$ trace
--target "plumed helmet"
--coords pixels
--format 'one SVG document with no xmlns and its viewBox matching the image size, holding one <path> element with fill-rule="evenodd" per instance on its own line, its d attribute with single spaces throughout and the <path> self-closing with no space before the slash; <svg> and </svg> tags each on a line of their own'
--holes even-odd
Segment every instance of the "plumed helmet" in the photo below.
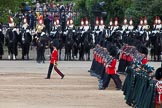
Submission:
<svg viewBox="0 0 162 108">
<path fill-rule="evenodd" d="M 95 24 L 98 25 L 99 25 L 99 18 L 97 16 L 96 19 Z"/>
<path fill-rule="evenodd" d="M 145 15 L 144 20 L 144 24 L 147 25 L 147 19 Z"/>
<path fill-rule="evenodd" d="M 131 16 L 129 23 L 131 25 L 133 25 L 133 18 Z"/>
<path fill-rule="evenodd" d="M 103 25 L 104 23 L 102 16 L 100 19 L 100 25 Z"/>
<path fill-rule="evenodd" d="M 8 23 L 13 23 L 13 19 L 10 15 L 8 18 Z"/>
<path fill-rule="evenodd" d="M 117 56 L 118 50 L 117 52 L 117 47 L 116 46 L 112 46 L 109 50 L 109 54 L 114 57 Z"/>
<path fill-rule="evenodd" d="M 85 25 L 88 25 L 89 23 L 87 16 L 85 19 Z"/>
<path fill-rule="evenodd" d="M 159 80 L 162 78 L 162 68 L 158 68 L 155 73 L 155 77 L 158 81 Z"/>
<path fill-rule="evenodd" d="M 82 17 L 81 22 L 81 26 L 84 26 L 84 19 Z"/>
<path fill-rule="evenodd" d="M 154 20 L 154 25 L 157 25 L 158 22 L 157 17 L 157 15 Z"/>
<path fill-rule="evenodd" d="M 118 18 L 116 16 L 114 23 L 115 26 L 118 26 Z"/>
<path fill-rule="evenodd" d="M 26 23 L 27 23 L 27 17 L 24 17 L 23 22 Z"/>
<path fill-rule="evenodd" d="M 113 25 L 113 21 L 111 17 L 109 23 L 109 26 L 112 26 Z"/>
<path fill-rule="evenodd" d="M 126 25 L 128 21 L 127 22 L 127 18 L 124 18 L 124 23 L 123 21 L 124 25 Z"/>
<path fill-rule="evenodd" d="M 140 21 L 140 25 L 143 25 L 143 18 L 141 16 Z"/>
</svg>

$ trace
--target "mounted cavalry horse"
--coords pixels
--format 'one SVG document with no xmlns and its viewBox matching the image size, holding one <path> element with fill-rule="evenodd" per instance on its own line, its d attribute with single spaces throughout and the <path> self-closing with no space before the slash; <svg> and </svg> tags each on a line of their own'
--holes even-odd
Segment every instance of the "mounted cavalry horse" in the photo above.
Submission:
<svg viewBox="0 0 162 108">
<path fill-rule="evenodd" d="M 9 28 L 6 33 L 5 39 L 7 47 L 8 47 L 8 59 L 11 60 L 11 59 L 15 60 L 17 55 L 18 55 L 17 42 L 18 44 L 18 34 L 15 28 L 14 29 L 10 28 Z"/>
<path fill-rule="evenodd" d="M 26 30 L 22 30 L 20 34 L 19 35 L 19 40 L 21 45 L 22 51 L 22 59 L 24 60 L 25 55 L 26 56 L 28 61 L 29 59 L 29 51 L 32 40 L 32 37 L 28 29 Z"/>
<path fill-rule="evenodd" d="M 161 57 L 162 45 L 162 32 L 153 31 L 150 35 L 150 43 L 152 47 L 151 50 L 151 60 L 157 61 L 161 61 Z"/>
<path fill-rule="evenodd" d="M 73 38 L 73 33 L 72 29 L 68 29 L 66 37 L 65 46 L 65 56 L 64 60 L 71 60 L 72 58 L 71 59 L 72 52 Z"/>
<path fill-rule="evenodd" d="M 93 46 L 93 39 L 90 29 L 86 29 L 88 30 L 81 30 L 81 31 L 78 36 L 80 37 L 78 37 L 79 41 L 79 60 L 90 60 L 90 50 Z"/>
<path fill-rule="evenodd" d="M 4 35 L 1 28 L 0 29 L 0 59 L 2 59 L 2 55 L 4 54 L 3 48 L 4 42 Z"/>
</svg>

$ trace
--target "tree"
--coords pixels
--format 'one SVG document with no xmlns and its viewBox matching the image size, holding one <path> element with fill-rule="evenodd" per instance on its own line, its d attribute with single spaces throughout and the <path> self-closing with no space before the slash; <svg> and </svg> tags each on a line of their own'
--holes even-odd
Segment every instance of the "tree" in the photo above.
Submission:
<svg viewBox="0 0 162 108">
<path fill-rule="evenodd" d="M 131 7 L 129 8 L 125 11 L 125 15 L 128 17 L 132 16 L 133 17 L 136 24 L 140 23 L 139 22 L 139 18 L 142 17 L 146 16 L 148 20 L 148 22 L 151 26 L 153 23 L 154 18 L 156 15 L 161 16 L 162 16 L 162 8 L 161 10 L 162 1 L 160 0 L 134 0 L 134 1 Z"/>
<path fill-rule="evenodd" d="M 7 22 L 8 18 L 6 18 L 10 15 L 9 14 L 13 13 L 13 14 L 19 11 L 20 9 L 20 4 L 24 2 L 24 0 L 2 0 L 4 1 L 1 0 L 0 3 L 0 14 L 1 14 L 0 18 L 0 22 Z M 30 4 L 32 0 L 28 0 L 28 1 Z M 11 10 L 11 13 L 8 11 Z"/>
</svg>

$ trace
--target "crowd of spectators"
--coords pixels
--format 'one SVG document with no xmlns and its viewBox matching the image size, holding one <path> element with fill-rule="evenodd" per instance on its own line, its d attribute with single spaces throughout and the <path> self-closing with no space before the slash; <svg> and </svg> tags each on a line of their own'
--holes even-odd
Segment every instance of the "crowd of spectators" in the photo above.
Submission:
<svg viewBox="0 0 162 108">
<path fill-rule="evenodd" d="M 69 17 L 74 18 L 75 14 L 74 13 L 74 6 L 75 4 L 73 2 L 65 4 L 61 3 L 62 4 L 55 3 L 57 2 L 52 1 L 49 3 L 43 2 L 41 3 L 37 1 L 38 2 L 36 2 L 31 5 L 30 6 L 28 2 L 24 3 L 21 4 L 21 14 L 22 12 L 23 16 L 27 16 L 27 19 L 29 24 L 32 29 L 34 28 L 37 22 L 40 15 L 43 15 L 44 23 L 46 25 L 46 28 L 50 28 L 50 30 L 53 24 L 53 22 L 55 19 L 59 19 L 61 25 L 61 21 L 62 23 L 63 19 L 61 19 L 63 14 L 67 17 L 64 18 L 66 18 L 65 20 L 69 18 Z M 48 24 L 49 27 L 47 27 Z M 50 31 L 49 29 L 48 32 Z"/>
</svg>

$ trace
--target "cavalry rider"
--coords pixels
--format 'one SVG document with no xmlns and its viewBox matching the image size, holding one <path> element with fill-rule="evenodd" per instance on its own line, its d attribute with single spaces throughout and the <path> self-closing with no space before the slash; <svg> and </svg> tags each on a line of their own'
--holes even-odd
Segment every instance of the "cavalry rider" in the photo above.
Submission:
<svg viewBox="0 0 162 108">
<path fill-rule="evenodd" d="M 111 17 L 108 25 L 108 30 L 109 28 L 112 32 L 113 28 L 113 21 Z"/>
<path fill-rule="evenodd" d="M 25 31 L 29 26 L 29 25 L 27 21 L 27 18 L 25 16 L 24 18 L 22 27 Z"/>
<path fill-rule="evenodd" d="M 74 26 L 73 21 L 71 17 L 69 17 L 67 21 L 67 28 L 71 28 L 71 30 Z"/>
<path fill-rule="evenodd" d="M 8 21 L 9 29 L 13 31 L 11 32 L 14 32 L 15 36 L 17 33 L 16 24 L 14 22 L 13 18 L 10 16 L 9 15 Z M 8 55 L 8 59 L 11 59 L 12 56 L 13 60 L 15 60 L 18 52 L 16 46 L 17 48 L 17 44 L 16 39 L 15 42 L 14 46 L 7 46 L 10 47 L 15 47 L 13 48 L 8 48 L 13 51 L 11 51 L 13 54 L 14 55 L 10 54 Z M 12 42 L 13 44 L 13 39 Z M 17 38 L 13 38 L 15 39 Z M 10 52 L 10 51 L 9 50 L 9 52 Z"/>
<path fill-rule="evenodd" d="M 99 18 L 97 17 L 96 16 L 95 25 L 94 29 L 97 30 L 98 27 L 99 29 Z"/>
<path fill-rule="evenodd" d="M 146 16 L 144 18 L 144 24 L 143 28 L 144 30 L 148 30 L 149 28 L 149 27 Z"/>
<path fill-rule="evenodd" d="M 143 29 L 143 18 L 141 16 L 140 20 L 140 24 L 138 26 L 138 31 L 142 31 Z"/>
<path fill-rule="evenodd" d="M 149 39 L 149 34 L 150 34 L 149 30 L 150 26 L 148 24 L 146 16 L 145 15 L 144 19 L 143 23 L 144 21 L 143 29 L 146 33 L 146 37 L 147 35 L 146 40 L 147 42 Z"/>
<path fill-rule="evenodd" d="M 1 22 L 0 23 L 0 60 L 1 60 L 4 53 L 3 47 L 4 41 L 4 37 L 3 30 L 2 32 L 3 26 Z"/>
<path fill-rule="evenodd" d="M 94 29 L 96 30 L 103 31 L 105 27 L 104 22 L 102 17 L 99 18 L 97 17 L 96 16 L 95 27 Z"/>
<path fill-rule="evenodd" d="M 59 17 L 55 17 L 54 19 L 54 23 L 53 30 L 55 30 L 60 26 L 60 22 L 58 18 Z"/>
<path fill-rule="evenodd" d="M 118 18 L 116 17 L 114 22 L 114 26 L 113 30 L 116 31 L 119 27 Z"/>
<path fill-rule="evenodd" d="M 99 25 L 100 23 L 99 27 L 101 31 L 102 30 L 103 31 L 105 27 L 104 22 L 102 16 L 100 19 Z"/>
<path fill-rule="evenodd" d="M 153 29 L 154 30 L 156 30 L 157 22 L 158 22 L 157 17 L 157 15 L 154 20 Z"/>
<path fill-rule="evenodd" d="M 130 19 L 128 29 L 129 31 L 133 31 L 134 27 L 133 23 L 133 19 L 131 17 Z"/>
<path fill-rule="evenodd" d="M 11 28 L 11 29 L 15 28 L 16 24 L 15 24 L 13 19 L 10 15 L 8 20 L 9 28 Z"/>
<path fill-rule="evenodd" d="M 87 16 L 84 20 L 82 17 L 81 22 L 80 30 L 83 32 L 85 32 L 89 30 L 89 22 Z"/>
<path fill-rule="evenodd" d="M 157 23 L 156 28 L 159 32 L 161 30 L 162 26 L 160 17 L 158 15 L 157 19 Z"/>
<path fill-rule="evenodd" d="M 127 18 L 124 18 L 123 27 L 122 25 L 122 29 L 124 32 L 127 28 L 128 30 L 128 23 Z"/>
<path fill-rule="evenodd" d="M 87 17 L 86 16 L 85 21 L 84 30 L 87 31 L 89 30 L 89 22 Z"/>
<path fill-rule="evenodd" d="M 36 28 L 37 30 L 37 35 L 39 38 L 41 34 L 45 27 L 44 23 L 43 22 L 43 17 L 44 16 L 40 15 L 38 21 Z"/>
</svg>

